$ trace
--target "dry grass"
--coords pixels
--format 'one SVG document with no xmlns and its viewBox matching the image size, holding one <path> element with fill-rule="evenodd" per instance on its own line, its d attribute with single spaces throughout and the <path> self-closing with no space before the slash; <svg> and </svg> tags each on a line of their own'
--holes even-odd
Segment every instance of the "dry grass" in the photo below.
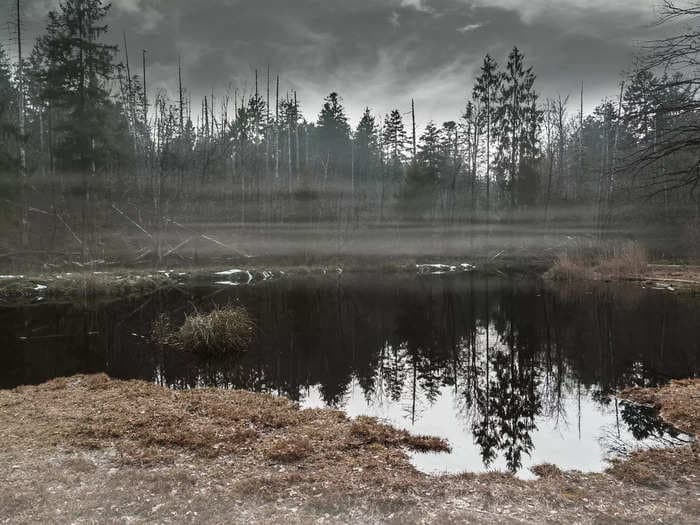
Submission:
<svg viewBox="0 0 700 525">
<path fill-rule="evenodd" d="M 312 445 L 309 439 L 297 437 L 286 437 L 275 440 L 265 451 L 265 456 L 274 461 L 285 463 L 299 461 L 309 456 L 312 452 Z"/>
<path fill-rule="evenodd" d="M 651 449 L 633 452 L 626 458 L 613 460 L 608 472 L 617 478 L 630 483 L 657 485 L 665 484 L 670 480 L 683 480 L 697 473 L 700 468 L 700 460 L 697 450 L 692 446 L 685 446 L 669 449 Z"/>
<path fill-rule="evenodd" d="M 167 314 L 162 314 L 153 322 L 151 334 L 153 340 L 159 343 L 178 347 L 188 351 L 209 355 L 245 351 L 253 341 L 255 325 L 251 317 L 245 308 L 238 306 L 228 306 L 221 308 L 217 307 L 207 314 L 197 313 L 187 316 L 184 322 L 178 329 L 174 329 Z"/>
<path fill-rule="evenodd" d="M 406 433 L 367 417 L 351 420 L 340 411 L 328 409 L 301 410 L 296 404 L 283 398 L 249 392 L 208 389 L 175 392 L 143 381 L 118 381 L 99 375 L 57 379 L 41 385 L 0 391 L 0 472 L 4 472 L 0 490 L 0 519 L 10 522 L 146 522 L 319 523 L 610 522 L 653 522 L 694 523 L 699 508 L 692 495 L 700 490 L 697 455 L 688 448 L 637 454 L 616 466 L 610 474 L 583 474 L 541 465 L 539 481 L 527 482 L 499 473 L 440 477 L 421 475 L 411 467 L 404 447 L 420 448 L 429 443 L 445 450 L 445 441 L 422 438 L 413 443 Z M 691 383 L 678 383 L 678 388 L 694 387 Z"/>
<path fill-rule="evenodd" d="M 533 466 L 530 470 L 536 475 L 541 478 L 554 478 L 563 477 L 563 472 L 556 465 L 548 463 L 545 463 Z"/>
<path fill-rule="evenodd" d="M 634 241 L 627 241 L 620 243 L 592 244 L 582 244 L 569 248 L 559 255 L 551 268 L 546 272 L 545 277 L 552 280 L 565 281 L 600 279 L 611 279 L 640 278 L 645 274 L 648 268 L 648 255 L 646 249 L 640 244 Z"/>
<path fill-rule="evenodd" d="M 647 270 L 649 262 L 647 250 L 639 243 L 632 241 L 628 241 L 621 244 L 614 244 L 608 248 L 607 252 L 601 256 L 595 271 L 604 277 L 615 278 L 631 277 L 638 278 L 642 276 Z"/>
<path fill-rule="evenodd" d="M 579 254 L 571 251 L 567 251 L 557 256 L 555 262 L 545 275 L 546 278 L 557 281 L 570 281 L 595 278 L 595 274 L 592 267 L 586 265 L 583 261 Z"/>
<path fill-rule="evenodd" d="M 364 416 L 360 416 L 351 424 L 350 433 L 353 438 L 352 445 L 359 445 L 378 444 L 391 447 L 404 446 L 412 450 L 423 452 L 433 451 L 434 452 L 450 452 L 450 447 L 447 441 L 440 438 L 429 436 L 412 435 L 406 431 L 402 430 L 398 430 L 391 426 L 381 423 L 375 418 Z"/>
</svg>

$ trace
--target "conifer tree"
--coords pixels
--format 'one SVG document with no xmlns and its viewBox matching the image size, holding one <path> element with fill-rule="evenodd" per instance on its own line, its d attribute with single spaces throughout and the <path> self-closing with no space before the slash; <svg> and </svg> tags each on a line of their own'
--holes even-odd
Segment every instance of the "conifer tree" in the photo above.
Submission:
<svg viewBox="0 0 700 525">
<path fill-rule="evenodd" d="M 487 54 L 481 67 L 481 73 L 477 78 L 473 90 L 473 98 L 478 101 L 482 109 L 481 116 L 483 123 L 480 127 L 482 131 L 485 144 L 484 159 L 485 166 L 486 208 L 487 220 L 489 217 L 491 208 L 492 160 L 492 145 L 497 134 L 496 112 L 498 105 L 498 97 L 502 80 L 502 75 L 498 70 L 497 62 Z"/>
<path fill-rule="evenodd" d="M 496 160 L 504 189 L 510 196 L 511 207 L 516 206 L 518 189 L 522 192 L 532 189 L 526 187 L 537 181 L 527 180 L 519 189 L 517 185 L 521 174 L 524 178 L 533 172 L 527 168 L 531 167 L 537 154 L 539 129 L 544 115 L 537 105 L 538 94 L 534 91 L 535 76 L 530 68 L 525 69 L 523 55 L 515 46 L 509 55 L 505 71 L 503 75 L 499 97 L 499 105 L 496 115 L 498 126 L 499 141 Z"/>
</svg>

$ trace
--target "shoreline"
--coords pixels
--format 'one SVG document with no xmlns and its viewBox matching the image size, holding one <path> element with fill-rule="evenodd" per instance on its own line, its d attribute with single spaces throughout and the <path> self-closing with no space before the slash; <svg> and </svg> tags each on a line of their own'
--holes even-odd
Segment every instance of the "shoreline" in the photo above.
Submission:
<svg viewBox="0 0 700 525">
<path fill-rule="evenodd" d="M 4 475 L 0 496 L 6 515 L 12 522 L 95 520 L 225 522 L 380 522 L 384 523 L 466 521 L 584 522 L 617 520 L 691 522 L 700 514 L 697 440 L 690 446 L 637 452 L 601 473 L 582 473 L 545 465 L 536 468 L 539 479 L 526 482 L 504 473 L 428 476 L 413 469 L 403 448 L 409 446 L 424 450 L 445 447 L 443 442 L 425 437 L 416 438 L 367 418 L 350 419 L 342 412 L 330 409 L 301 409 L 286 399 L 244 391 L 199 390 L 174 391 L 143 381 L 119 381 L 102 374 L 56 379 L 40 385 L 0 391 L 0 436 L 7 445 L 0 454 Z M 667 421 L 698 436 L 700 379 L 673 382 L 658 389 L 630 389 L 621 394 L 629 400 L 650 402 L 660 408 Z M 686 404 L 692 409 L 677 411 Z"/>
<path fill-rule="evenodd" d="M 650 264 L 648 270 L 642 275 L 597 275 L 568 279 L 554 279 L 546 276 L 551 264 L 546 261 L 523 258 L 483 259 L 428 257 L 423 259 L 331 260 L 307 265 L 284 263 L 252 264 L 241 261 L 224 264 L 199 266 L 195 268 L 175 267 L 166 270 L 107 267 L 101 270 L 86 270 L 62 272 L 0 274 L 0 302 L 31 298 L 113 297 L 148 294 L 163 289 L 190 285 L 213 284 L 217 272 L 225 273 L 233 268 L 249 274 L 251 281 L 264 280 L 271 276 L 290 276 L 294 277 L 338 275 L 345 273 L 382 273 L 390 275 L 411 275 L 472 273 L 476 275 L 513 278 L 532 278 L 554 283 L 570 284 L 593 282 L 623 282 L 638 283 L 647 288 L 694 293 L 700 290 L 700 265 L 684 264 Z"/>
</svg>

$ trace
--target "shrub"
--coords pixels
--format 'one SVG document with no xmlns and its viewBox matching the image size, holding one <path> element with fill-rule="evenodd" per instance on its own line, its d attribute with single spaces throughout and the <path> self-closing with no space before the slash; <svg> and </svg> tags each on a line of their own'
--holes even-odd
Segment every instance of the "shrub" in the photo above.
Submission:
<svg viewBox="0 0 700 525">
<path fill-rule="evenodd" d="M 621 244 L 615 244 L 602 256 L 596 269 L 597 273 L 605 277 L 639 277 L 646 271 L 648 264 L 648 257 L 646 249 L 638 243 L 634 241 L 628 241 Z"/>
</svg>

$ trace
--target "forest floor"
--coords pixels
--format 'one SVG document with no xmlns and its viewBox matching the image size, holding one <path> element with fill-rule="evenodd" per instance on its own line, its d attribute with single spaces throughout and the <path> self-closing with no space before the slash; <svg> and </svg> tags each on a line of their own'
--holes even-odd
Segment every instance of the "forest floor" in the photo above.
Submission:
<svg viewBox="0 0 700 525">
<path fill-rule="evenodd" d="M 301 409 L 286 399 L 243 391 L 214 390 L 173 391 L 148 382 L 111 380 L 103 374 L 56 379 L 41 385 L 0 391 L 0 521 L 16 523 L 63 522 L 324 523 L 452 523 L 475 522 L 502 523 L 635 523 L 644 522 L 697 523 L 700 516 L 700 462 L 697 445 L 641 452 L 613 464 L 606 473 L 563 472 L 550 464 L 534 468 L 540 478 L 527 482 L 503 473 L 427 476 L 413 469 L 404 449 L 437 450 L 445 448 L 443 440 L 412 436 L 367 418 L 349 419 L 340 411 L 328 409 Z M 634 389 L 622 393 L 628 398 L 657 406 L 668 421 L 696 436 L 700 430 L 700 380 L 675 381 L 660 389 Z"/>
</svg>

